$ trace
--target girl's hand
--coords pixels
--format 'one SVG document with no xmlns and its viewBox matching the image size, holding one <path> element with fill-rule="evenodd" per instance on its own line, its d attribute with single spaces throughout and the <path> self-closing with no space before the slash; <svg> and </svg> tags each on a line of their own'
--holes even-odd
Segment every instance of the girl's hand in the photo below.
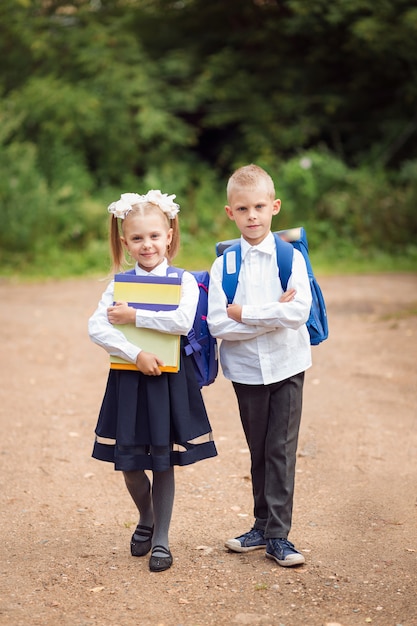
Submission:
<svg viewBox="0 0 417 626">
<path fill-rule="evenodd" d="M 136 312 L 134 308 L 129 306 L 126 302 L 117 302 L 112 306 L 108 307 L 107 312 L 109 322 L 113 324 L 127 324 L 131 323 L 135 324 L 136 318 Z"/>
<path fill-rule="evenodd" d="M 161 367 L 165 364 L 157 356 L 149 352 L 141 351 L 138 356 L 136 360 L 136 366 L 143 374 L 151 376 L 157 376 L 161 375 L 160 365 Z"/>
<path fill-rule="evenodd" d="M 288 291 L 284 292 L 280 298 L 279 297 L 279 302 L 283 303 L 287 302 L 291 302 L 294 298 L 296 294 L 296 290 L 294 289 L 289 289 Z"/>
<path fill-rule="evenodd" d="M 229 304 L 227 308 L 227 316 L 237 322 L 241 322 L 242 320 L 242 305 L 236 304 Z"/>
</svg>

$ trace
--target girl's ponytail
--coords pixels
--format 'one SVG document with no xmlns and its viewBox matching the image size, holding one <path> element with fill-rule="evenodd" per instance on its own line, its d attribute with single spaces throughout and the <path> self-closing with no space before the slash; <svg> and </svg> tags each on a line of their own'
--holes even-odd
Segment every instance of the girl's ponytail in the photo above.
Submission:
<svg viewBox="0 0 417 626">
<path fill-rule="evenodd" d="M 124 251 L 120 236 L 119 221 L 116 217 L 111 214 L 110 216 L 109 231 L 109 240 L 112 259 L 113 265 L 113 272 L 115 273 L 120 272 L 123 266 L 125 259 Z"/>
<path fill-rule="evenodd" d="M 180 232 L 178 216 L 176 215 L 175 217 L 169 220 L 170 223 L 170 227 L 173 231 L 171 243 L 168 247 L 166 255 L 169 262 L 173 260 L 177 254 L 180 246 Z"/>
</svg>

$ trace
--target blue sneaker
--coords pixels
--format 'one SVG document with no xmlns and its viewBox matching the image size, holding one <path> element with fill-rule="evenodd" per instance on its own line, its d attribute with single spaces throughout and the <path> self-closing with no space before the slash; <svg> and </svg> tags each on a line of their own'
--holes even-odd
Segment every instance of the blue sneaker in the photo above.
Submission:
<svg viewBox="0 0 417 626">
<path fill-rule="evenodd" d="M 264 536 L 264 531 L 259 529 L 253 528 L 250 531 L 236 538 L 230 539 L 225 542 L 225 547 L 232 551 L 242 553 L 251 551 L 263 548 L 265 548 L 266 544 L 266 540 Z"/>
<path fill-rule="evenodd" d="M 291 567 L 305 563 L 305 558 L 301 553 L 297 551 L 292 543 L 286 539 L 268 539 L 267 542 L 266 553 L 266 557 L 275 560 L 280 566 L 287 567 Z"/>
</svg>

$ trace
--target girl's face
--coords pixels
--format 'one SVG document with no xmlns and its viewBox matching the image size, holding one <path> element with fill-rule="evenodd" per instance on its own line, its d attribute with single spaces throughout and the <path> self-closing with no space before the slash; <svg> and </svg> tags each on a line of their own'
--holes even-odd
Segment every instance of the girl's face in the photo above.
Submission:
<svg viewBox="0 0 417 626">
<path fill-rule="evenodd" d="M 172 230 L 168 225 L 167 220 L 160 210 L 142 215 L 138 213 L 132 212 L 125 218 L 123 225 L 123 237 L 121 237 L 121 241 L 132 257 L 138 264 L 141 269 L 150 272 L 162 262 L 166 255 L 167 248 L 171 242 L 172 238 Z"/>
<path fill-rule="evenodd" d="M 272 199 L 265 184 L 261 184 L 254 188 L 237 188 L 230 194 L 229 203 L 225 208 L 228 217 L 235 222 L 243 237 L 251 245 L 257 245 L 266 237 L 271 228 L 272 217 L 279 212 L 281 203 L 279 199 Z"/>
</svg>

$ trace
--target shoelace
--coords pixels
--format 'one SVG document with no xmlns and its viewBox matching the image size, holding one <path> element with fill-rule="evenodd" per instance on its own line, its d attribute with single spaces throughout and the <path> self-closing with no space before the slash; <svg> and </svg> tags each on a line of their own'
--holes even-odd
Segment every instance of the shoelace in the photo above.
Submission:
<svg viewBox="0 0 417 626">
<path fill-rule="evenodd" d="M 287 548 L 294 552 L 296 552 L 294 545 L 287 539 L 284 538 L 280 539 L 274 539 L 270 541 L 274 542 L 278 542 L 281 547 L 283 548 Z"/>
<path fill-rule="evenodd" d="M 250 539 L 256 537 L 257 537 L 260 535 L 262 535 L 262 533 L 259 529 L 253 528 L 252 529 L 243 535 L 241 537 Z"/>
</svg>

